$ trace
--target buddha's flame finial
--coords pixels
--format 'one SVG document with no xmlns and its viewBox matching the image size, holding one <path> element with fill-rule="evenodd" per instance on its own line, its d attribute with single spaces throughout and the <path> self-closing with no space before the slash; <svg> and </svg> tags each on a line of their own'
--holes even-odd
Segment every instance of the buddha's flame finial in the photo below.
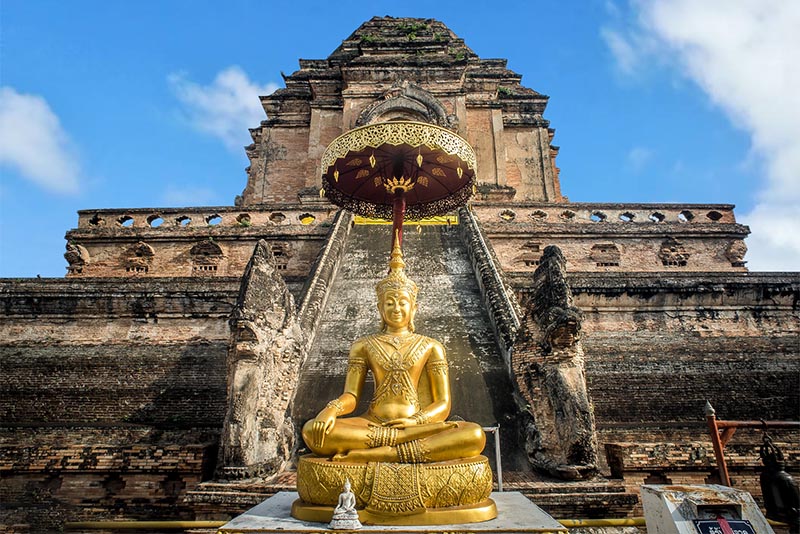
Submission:
<svg viewBox="0 0 800 534">
<path fill-rule="evenodd" d="M 399 232 L 395 232 L 395 237 L 389 263 L 389 274 L 377 284 L 376 289 L 379 299 L 387 290 L 403 290 L 408 292 L 415 300 L 418 292 L 418 287 L 415 282 L 408 278 L 404 270 L 405 264 L 399 238 Z"/>
<path fill-rule="evenodd" d="M 399 231 L 395 231 L 395 235 L 393 241 L 393 246 L 389 261 L 390 273 L 400 270 L 401 271 L 404 269 L 405 265 L 403 258 L 402 250 L 400 242 Z"/>
</svg>

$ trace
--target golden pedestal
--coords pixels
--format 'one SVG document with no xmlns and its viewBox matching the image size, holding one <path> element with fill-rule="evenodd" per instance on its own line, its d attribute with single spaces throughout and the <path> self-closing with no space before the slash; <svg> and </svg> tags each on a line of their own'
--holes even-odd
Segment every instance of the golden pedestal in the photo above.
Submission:
<svg viewBox="0 0 800 534">
<path fill-rule="evenodd" d="M 300 498 L 292 506 L 292 516 L 301 520 L 329 522 L 346 478 L 350 480 L 352 491 L 356 498 L 360 521 L 367 524 L 404 525 L 433 525 L 487 521 L 497 516 L 495 504 L 489 497 L 492 490 L 492 473 L 486 457 L 482 456 L 443 462 L 412 464 L 392 463 L 352 463 L 334 462 L 311 454 L 299 458 L 297 470 L 297 487 Z"/>
</svg>

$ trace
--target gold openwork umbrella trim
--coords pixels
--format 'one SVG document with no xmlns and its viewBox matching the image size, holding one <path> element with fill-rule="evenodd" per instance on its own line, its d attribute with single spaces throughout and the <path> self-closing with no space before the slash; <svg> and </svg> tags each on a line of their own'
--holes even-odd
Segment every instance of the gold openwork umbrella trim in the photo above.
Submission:
<svg viewBox="0 0 800 534">
<path fill-rule="evenodd" d="M 473 194 L 474 176 L 470 176 L 469 181 L 460 189 L 447 197 L 433 201 L 409 205 L 406 209 L 404 220 L 409 221 L 415 221 L 436 216 L 441 216 L 453 211 L 466 204 Z M 358 215 L 375 219 L 392 220 L 393 214 L 393 207 L 389 204 L 379 204 L 354 198 L 337 190 L 326 174 L 323 178 L 324 196 L 333 203 Z"/>
<path fill-rule="evenodd" d="M 438 149 L 448 154 L 456 156 L 464 162 L 469 169 L 476 170 L 476 156 L 468 142 L 456 134 L 446 129 L 430 124 L 415 122 L 402 122 L 398 121 L 373 124 L 354 129 L 338 137 L 328 146 L 321 160 L 321 168 L 322 174 L 326 173 L 329 167 L 335 163 L 337 159 L 345 157 L 349 153 L 363 150 L 368 147 L 377 148 L 382 145 L 387 144 L 394 146 L 405 144 L 414 147 L 425 146 L 431 149 Z"/>
</svg>

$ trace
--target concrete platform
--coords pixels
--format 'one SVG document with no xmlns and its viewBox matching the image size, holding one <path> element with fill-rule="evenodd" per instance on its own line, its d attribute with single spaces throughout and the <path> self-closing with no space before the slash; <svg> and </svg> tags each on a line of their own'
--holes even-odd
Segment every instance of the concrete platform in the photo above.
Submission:
<svg viewBox="0 0 800 534">
<path fill-rule="evenodd" d="M 372 533 L 382 532 L 397 533 L 433 533 L 437 532 L 498 534 L 505 533 L 566 533 L 568 530 L 518 492 L 493 492 L 491 497 L 497 505 L 498 517 L 486 522 L 456 525 L 414 526 L 364 525 L 359 532 Z M 291 518 L 290 513 L 292 504 L 298 497 L 297 492 L 280 492 L 219 528 L 220 533 L 259 533 L 304 534 L 322 532 L 337 532 L 328 530 L 327 524 L 301 521 Z"/>
</svg>

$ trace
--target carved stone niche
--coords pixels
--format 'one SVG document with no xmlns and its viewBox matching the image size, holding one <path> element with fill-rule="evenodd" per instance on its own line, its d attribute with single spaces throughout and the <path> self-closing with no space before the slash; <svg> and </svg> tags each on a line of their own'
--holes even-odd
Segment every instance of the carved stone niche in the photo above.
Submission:
<svg viewBox="0 0 800 534">
<path fill-rule="evenodd" d="M 362 126 L 373 123 L 394 120 L 409 120 L 433 124 L 453 130 L 457 129 L 458 124 L 455 115 L 448 115 L 446 110 L 439 100 L 423 88 L 409 81 L 400 81 L 394 85 L 377 100 L 363 110 L 356 121 L 356 126 Z"/>
<path fill-rule="evenodd" d="M 620 265 L 621 254 L 618 246 L 612 243 L 603 243 L 592 246 L 590 254 L 590 258 L 595 262 L 597 267 L 615 267 Z"/>
<path fill-rule="evenodd" d="M 669 238 L 662 242 L 658 256 L 664 266 L 670 266 L 683 267 L 687 265 L 690 255 L 683 244 L 673 238 Z"/>
<path fill-rule="evenodd" d="M 725 252 L 725 256 L 733 267 L 744 267 L 746 263 L 744 258 L 748 249 L 744 241 L 742 240 L 733 240 L 728 245 Z"/>
<path fill-rule="evenodd" d="M 66 250 L 64 257 L 68 263 L 67 272 L 68 270 L 68 275 L 81 274 L 85 265 L 90 262 L 90 256 L 86 248 L 81 245 L 70 243 L 66 244 Z"/>
<path fill-rule="evenodd" d="M 224 255 L 219 245 L 209 240 L 195 244 L 190 250 L 190 255 L 192 262 L 192 270 L 193 274 L 215 274 Z"/>
<path fill-rule="evenodd" d="M 269 246 L 275 260 L 275 267 L 277 271 L 287 271 L 289 259 L 294 255 L 289 243 L 284 242 L 272 242 Z"/>
<path fill-rule="evenodd" d="M 513 262 L 515 267 L 532 270 L 539 266 L 542 254 L 542 243 L 531 241 L 526 243 L 522 247 L 522 253 L 514 258 Z"/>
<path fill-rule="evenodd" d="M 121 258 L 122 265 L 127 273 L 136 274 L 143 274 L 148 273 L 153 259 L 155 255 L 154 249 L 149 245 L 143 241 L 139 241 L 124 251 Z"/>
</svg>

